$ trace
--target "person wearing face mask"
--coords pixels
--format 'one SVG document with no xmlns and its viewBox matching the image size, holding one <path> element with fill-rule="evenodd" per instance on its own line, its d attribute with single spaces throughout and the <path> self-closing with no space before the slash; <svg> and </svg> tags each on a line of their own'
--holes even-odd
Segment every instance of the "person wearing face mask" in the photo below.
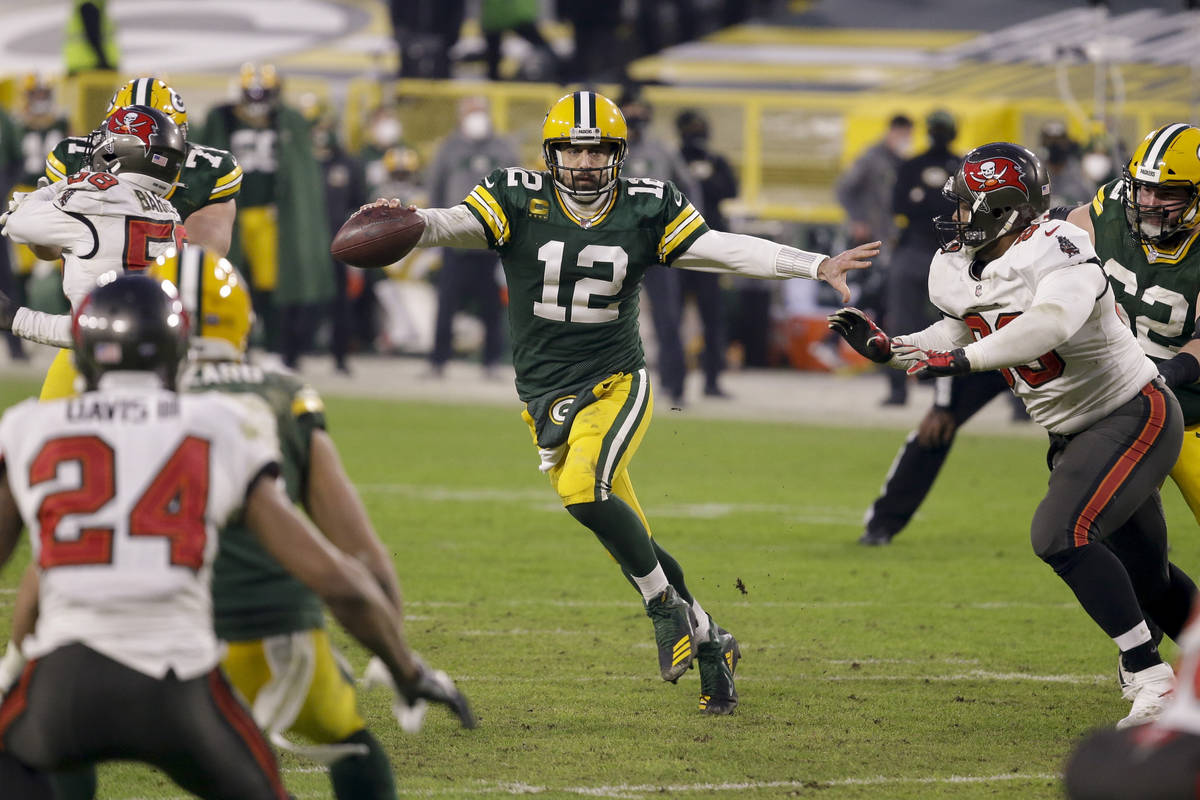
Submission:
<svg viewBox="0 0 1200 800">
<path fill-rule="evenodd" d="M 886 327 L 893 335 L 921 330 L 938 316 L 928 299 L 927 279 L 931 254 L 939 248 L 939 241 L 932 222 L 934 217 L 953 211 L 953 204 L 941 195 L 944 183 L 958 168 L 962 158 L 949 148 L 958 134 L 955 119 L 945 110 L 935 110 L 927 116 L 925 122 L 929 145 L 926 150 L 900 164 L 897 169 L 892 198 L 892 210 L 900 227 L 896 248 L 888 266 L 884 302 Z M 908 392 L 907 377 L 903 371 L 888 370 L 889 393 L 882 404 L 888 406 L 906 405 Z"/>
<path fill-rule="evenodd" d="M 442 264 L 437 277 L 437 308 L 433 348 L 430 354 L 431 375 L 438 378 L 442 375 L 453 350 L 453 317 L 466 302 L 475 307 L 484 326 L 484 340 L 481 361 L 485 374 L 491 373 L 501 357 L 503 344 L 501 288 L 497 277 L 498 257 L 488 250 L 468 250 L 446 247 L 443 251 Z M 518 157 L 512 144 L 493 130 L 488 101 L 484 97 L 472 96 L 461 99 L 458 106 L 458 128 L 443 141 L 430 167 L 427 178 L 430 204 L 436 207 L 450 206 L 470 193 L 481 175 L 516 162 Z"/>
<path fill-rule="evenodd" d="M 701 192 L 679 153 L 649 131 L 653 109 L 638 85 L 629 85 L 624 88 L 618 104 L 628 127 L 628 138 L 625 172 L 628 176 L 675 182 L 686 197 L 701 197 Z M 672 407 L 682 407 L 684 400 L 685 361 L 680 329 L 683 290 L 679 272 L 653 265 L 646 273 L 643 283 L 645 295 L 650 300 L 651 316 L 658 348 L 657 365 L 661 383 L 667 394 Z"/>
<path fill-rule="evenodd" d="M 1052 189 L 1051 202 L 1053 206 L 1066 205 L 1074 206 L 1088 201 L 1093 195 L 1096 184 L 1104 181 L 1091 182 L 1087 178 L 1082 167 L 1079 144 L 1070 138 L 1065 125 L 1060 120 L 1051 120 L 1043 125 L 1040 136 L 1041 149 L 1044 155 L 1043 162 L 1050 176 Z"/>
<path fill-rule="evenodd" d="M 686 109 L 675 118 L 681 141 L 680 155 L 701 191 L 697 198 L 699 209 L 709 224 L 718 229 L 728 229 L 728 221 L 720 209 L 720 202 L 737 196 L 738 190 L 737 177 L 727 159 L 709 148 L 710 129 L 708 119 L 698 110 Z M 719 376 L 725 368 L 726 322 L 721 293 L 721 280 L 717 274 L 684 270 L 680 275 L 683 297 L 694 296 L 703 327 L 704 345 L 702 364 L 705 378 L 704 395 L 711 397 L 728 397 L 719 384 Z"/>
<path fill-rule="evenodd" d="M 200 140 L 233 152 L 243 171 L 233 241 L 227 255 L 233 263 L 246 264 L 256 315 L 262 325 L 260 335 L 267 349 L 280 354 L 286 366 L 295 367 L 312 338 L 315 315 L 334 297 L 334 278 L 328 255 L 330 241 L 322 172 L 314 156 L 310 124 L 299 110 L 283 102 L 282 78 L 271 64 L 242 66 L 235 102 L 214 107 L 207 116 Z"/>
</svg>

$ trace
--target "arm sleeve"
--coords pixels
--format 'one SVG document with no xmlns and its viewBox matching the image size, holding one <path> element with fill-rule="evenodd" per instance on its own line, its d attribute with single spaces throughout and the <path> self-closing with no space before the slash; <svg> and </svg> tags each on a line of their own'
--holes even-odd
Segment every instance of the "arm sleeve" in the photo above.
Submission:
<svg viewBox="0 0 1200 800">
<path fill-rule="evenodd" d="M 55 190 L 53 186 L 40 189 L 29 196 L 8 217 L 2 233 L 17 243 L 59 247 L 73 252 L 82 239 L 90 243 L 84 252 L 89 249 L 94 237 L 92 231 L 85 223 L 55 206 L 51 199 Z"/>
<path fill-rule="evenodd" d="M 963 321 L 952 317 L 944 317 L 920 332 L 894 337 L 895 340 L 907 345 L 914 346 L 922 350 L 937 350 L 946 351 L 967 345 L 973 338 L 970 330 Z"/>
<path fill-rule="evenodd" d="M 20 307 L 15 313 L 12 326 L 12 333 L 29 341 L 65 348 L 73 348 L 72 331 L 72 317 L 68 315 L 55 315 L 33 310 L 26 307 Z"/>
<path fill-rule="evenodd" d="M 1074 335 L 1089 317 L 1097 300 L 1108 289 L 1104 273 L 1093 263 L 1089 262 L 1058 269 L 1039 282 L 1030 308 L 1011 323 L 964 348 L 973 370 L 986 370 L 1019 365 L 1034 361 Z"/>
<path fill-rule="evenodd" d="M 701 271 L 730 272 L 754 277 L 778 279 L 796 277 L 816 279 L 818 266 L 828 257 L 823 254 L 807 252 L 754 236 L 709 230 L 695 240 L 674 262 L 674 266 Z"/>
<path fill-rule="evenodd" d="M 489 241 L 483 226 L 466 205 L 458 205 L 447 209 L 418 209 L 418 214 L 424 219 L 426 226 L 417 247 L 432 247 L 445 246 L 476 249 L 488 249 Z"/>
</svg>

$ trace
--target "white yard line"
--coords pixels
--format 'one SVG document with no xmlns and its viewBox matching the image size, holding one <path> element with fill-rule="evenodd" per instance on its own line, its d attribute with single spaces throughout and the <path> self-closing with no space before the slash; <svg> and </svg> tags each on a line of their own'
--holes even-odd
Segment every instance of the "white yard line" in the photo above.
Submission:
<svg viewBox="0 0 1200 800">
<path fill-rule="evenodd" d="M 891 777 L 887 776 L 853 777 L 825 780 L 751 781 L 680 784 L 624 784 L 585 786 L 557 786 L 519 782 L 476 782 L 472 785 L 420 790 L 399 786 L 398 791 L 404 796 L 520 795 L 552 793 L 564 793 L 592 797 L 637 799 L 643 797 L 705 792 L 722 793 L 764 791 L 778 789 L 828 789 L 844 786 L 932 785 L 983 785 L 997 783 L 1056 781 L 1061 779 L 1061 775 L 1048 773 L 1006 773 L 986 776 L 959 776 Z M 328 771 L 323 767 L 305 767 L 281 770 L 286 774 L 308 774 Z M 328 796 L 326 792 L 292 794 L 298 800 Z M 188 800 L 181 795 L 163 798 L 125 798 L 121 800 Z"/>
</svg>

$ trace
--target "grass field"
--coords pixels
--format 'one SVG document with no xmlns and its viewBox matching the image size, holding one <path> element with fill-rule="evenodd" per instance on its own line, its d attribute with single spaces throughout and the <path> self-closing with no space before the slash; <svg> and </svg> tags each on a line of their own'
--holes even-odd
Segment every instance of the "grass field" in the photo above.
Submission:
<svg viewBox="0 0 1200 800">
<path fill-rule="evenodd" d="M 633 478 L 658 538 L 683 563 L 691 588 L 717 620 L 741 640 L 743 658 L 737 674 L 742 703 L 732 718 L 706 718 L 697 712 L 698 676 L 694 670 L 673 686 L 658 679 L 651 626 L 636 596 L 596 541 L 562 511 L 545 481 L 515 408 L 471 407 L 328 398 L 330 426 L 404 582 L 410 639 L 431 663 L 447 670 L 472 700 L 481 722 L 477 731 L 461 731 L 445 712 L 432 711 L 422 734 L 403 735 L 389 715 L 385 693 L 364 693 L 363 711 L 390 753 L 402 796 L 453 797 L 537 793 L 540 797 L 955 798 L 1060 798 L 1058 772 L 1073 743 L 1092 727 L 1111 724 L 1127 712 L 1114 680 L 1114 647 L 1076 605 L 1068 589 L 1030 552 L 1027 523 L 1046 482 L 1043 439 L 963 434 L 934 493 L 913 525 L 888 549 L 856 546 L 862 511 L 875 494 L 904 432 L 696 420 L 661 411 L 633 465 Z M 101 797 L 116 800 L 183 796 L 160 776 L 136 767 L 104 768 Z M 1200 564 L 1195 526 L 1173 486 L 1165 497 L 1174 538 L 1173 559 L 1195 575 Z M 299 798 L 329 798 L 328 780 L 316 765 L 285 757 L 286 783 Z M 0 574 L 0 634 L 7 633 L 13 590 L 29 550 Z M 0 406 L 32 390 L 20 382 L 0 387 Z M 361 670 L 367 655 L 341 637 L 350 660 Z"/>
</svg>

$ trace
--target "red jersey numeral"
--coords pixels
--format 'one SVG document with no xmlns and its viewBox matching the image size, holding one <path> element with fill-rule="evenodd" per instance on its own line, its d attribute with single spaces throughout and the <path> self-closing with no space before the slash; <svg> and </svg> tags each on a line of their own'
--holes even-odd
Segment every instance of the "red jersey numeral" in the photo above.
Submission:
<svg viewBox="0 0 1200 800">
<path fill-rule="evenodd" d="M 118 179 L 111 174 L 102 172 L 79 172 L 68 177 L 67 182 L 69 185 L 86 181 L 101 190 L 107 190 L 118 183 Z"/>
<path fill-rule="evenodd" d="M 181 252 L 185 238 L 183 227 L 172 222 L 126 217 L 126 249 L 123 261 L 126 271 L 142 271 L 152 263 L 154 259 L 150 252 L 151 244 L 173 243 L 176 249 Z"/>
<path fill-rule="evenodd" d="M 114 533 L 112 527 L 81 529 L 77 540 L 65 540 L 58 537 L 58 525 L 66 515 L 96 513 L 115 497 L 115 456 L 111 447 L 97 436 L 73 436 L 53 440 L 44 445 L 30 467 L 30 485 L 34 486 L 56 478 L 61 464 L 78 463 L 80 475 L 79 486 L 47 494 L 38 510 L 41 547 L 39 565 L 44 569 L 62 566 L 111 564 Z M 207 540 L 206 515 L 209 485 L 209 441 L 189 435 L 179 446 L 156 475 L 133 508 L 129 520 L 129 535 L 166 537 L 170 542 L 170 564 L 198 570 L 203 566 L 205 545 Z"/>
<path fill-rule="evenodd" d="M 1039 357 L 1033 366 L 1025 365 L 1000 370 L 1009 386 L 1014 386 L 1016 375 L 1031 387 L 1037 388 L 1062 375 L 1065 369 L 1065 362 L 1055 349 Z M 992 329 L 984 318 L 977 314 L 968 314 L 963 320 L 978 340 L 992 333 Z M 996 329 L 999 330 L 1020 316 L 1020 313 L 1009 312 L 998 315 Z"/>
</svg>

